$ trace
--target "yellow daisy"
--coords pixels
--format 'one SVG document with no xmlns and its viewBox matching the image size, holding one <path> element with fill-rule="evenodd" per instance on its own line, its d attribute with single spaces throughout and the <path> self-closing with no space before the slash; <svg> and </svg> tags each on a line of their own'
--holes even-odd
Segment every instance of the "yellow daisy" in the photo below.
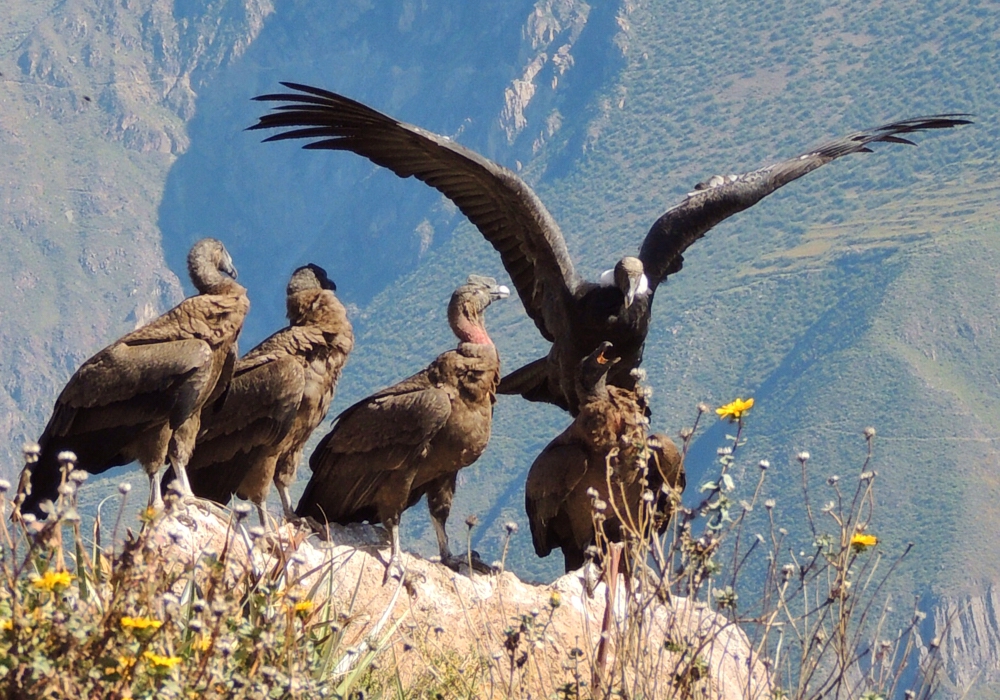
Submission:
<svg viewBox="0 0 1000 700">
<path fill-rule="evenodd" d="M 754 404 L 754 399 L 751 397 L 746 400 L 739 398 L 730 403 L 717 408 L 716 411 L 720 418 L 728 418 L 732 421 L 740 420 L 743 414 L 751 409 Z"/>
<path fill-rule="evenodd" d="M 876 536 L 868 534 L 856 534 L 851 537 L 850 544 L 854 552 L 862 552 L 871 547 L 877 545 L 878 539 Z"/>
<path fill-rule="evenodd" d="M 154 630 L 158 629 L 162 626 L 162 622 L 153 618 L 141 617 L 135 618 L 127 616 L 121 618 L 120 625 L 123 629 Z"/>
<path fill-rule="evenodd" d="M 56 572 L 49 570 L 42 576 L 33 578 L 32 585 L 41 590 L 54 591 L 57 587 L 62 588 L 68 586 L 75 577 L 66 571 Z"/>
<path fill-rule="evenodd" d="M 172 656 L 162 656 L 150 651 L 143 652 L 143 656 L 152 666 L 159 668 L 170 669 L 181 663 L 182 659 L 180 657 Z"/>
</svg>

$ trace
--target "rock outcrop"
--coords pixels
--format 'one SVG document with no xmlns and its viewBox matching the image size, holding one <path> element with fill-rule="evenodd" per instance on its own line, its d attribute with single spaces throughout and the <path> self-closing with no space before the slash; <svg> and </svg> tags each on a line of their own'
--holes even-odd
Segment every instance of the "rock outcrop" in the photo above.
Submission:
<svg viewBox="0 0 1000 700">
<path fill-rule="evenodd" d="M 290 588 L 314 592 L 313 603 L 319 607 L 330 596 L 333 610 L 339 613 L 351 650 L 341 659 L 339 670 L 345 672 L 375 644 L 383 645 L 385 664 L 395 658 L 403 687 L 426 671 L 429 660 L 450 655 L 477 657 L 496 666 L 498 683 L 509 693 L 508 682 L 524 697 L 551 697 L 564 683 L 591 683 L 590 670 L 598 652 L 607 588 L 600 582 L 589 596 L 580 572 L 569 573 L 549 585 L 528 585 L 509 572 L 469 577 L 417 556 L 403 555 L 406 572 L 403 582 L 382 583 L 388 548 L 382 528 L 369 526 L 331 527 L 332 542 L 325 542 L 289 523 L 265 536 L 250 533 L 194 506 L 159 520 L 153 542 L 164 549 L 164 559 L 190 565 L 205 554 L 229 551 L 229 568 L 238 577 L 245 566 L 261 573 L 286 564 Z M 745 633 L 701 603 L 675 596 L 666 606 L 639 589 L 627 594 L 624 585 L 617 586 L 606 673 L 643 691 L 645 697 L 673 697 L 682 682 L 707 697 L 729 700 L 769 697 L 770 688 L 762 659 L 753 658 Z"/>
</svg>

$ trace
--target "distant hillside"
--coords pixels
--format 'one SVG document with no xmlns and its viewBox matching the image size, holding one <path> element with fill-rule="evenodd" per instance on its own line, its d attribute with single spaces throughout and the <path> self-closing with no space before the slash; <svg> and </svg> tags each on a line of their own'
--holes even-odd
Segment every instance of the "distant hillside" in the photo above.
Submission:
<svg viewBox="0 0 1000 700">
<path fill-rule="evenodd" d="M 750 474 L 762 456 L 773 462 L 768 489 L 780 516 L 794 522 L 801 514 L 796 450 L 808 449 L 815 499 L 827 498 L 826 477 L 853 478 L 863 456 L 862 428 L 877 427 L 876 466 L 884 481 L 877 528 L 887 551 L 918 545 L 897 590 L 927 594 L 938 609 L 989 608 L 988 588 L 1000 578 L 997 478 L 1000 382 L 995 336 L 998 328 L 1000 92 L 995 76 L 1000 17 L 996 3 L 741 3 L 725 0 L 695 4 L 627 1 L 598 7 L 571 0 L 465 3 L 450 0 L 384 5 L 308 3 L 241 5 L 196 13 L 169 2 L 31 4 L 15 0 L 13 19 L 0 40 L 0 142 L 9 157 L 0 205 L 4 252 L 2 340 L 4 431 L 14 445 L 39 431 L 56 390 L 83 357 L 177 298 L 182 256 L 195 237 L 218 234 L 230 247 L 254 301 L 244 348 L 282 324 L 282 289 L 293 266 L 311 260 L 327 267 L 353 311 L 359 339 L 331 412 L 417 369 L 452 343 L 443 312 L 450 291 L 471 271 L 505 277 L 496 254 L 451 206 L 420 182 L 399 180 L 350 154 L 303 152 L 294 144 L 265 144 L 243 131 L 266 106 L 248 100 L 290 79 L 335 89 L 405 120 L 451 136 L 518 170 L 532 183 L 560 223 L 581 272 L 592 277 L 638 245 L 653 219 L 711 174 L 745 171 L 842 133 L 898 118 L 945 111 L 974 112 L 977 124 L 954 132 L 917 135 L 918 148 L 891 145 L 827 166 L 723 224 L 690 250 L 683 270 L 659 291 L 645 363 L 654 393 L 654 426 L 675 433 L 693 419 L 695 404 L 755 395 L 743 464 Z M 497 555 L 504 520 L 523 521 L 523 477 L 535 454 L 569 421 L 564 413 L 504 397 L 497 405 L 494 439 L 482 460 L 462 474 L 451 534 L 458 536 L 467 512 L 481 516 L 473 543 L 488 561 Z M 1000 679 L 997 622 L 963 626 L 950 674 L 956 685 Z M 515 298 L 490 308 L 488 323 L 508 370 L 542 354 L 546 347 Z M 709 476 L 724 426 L 714 424 L 687 461 L 693 486 Z M 510 558 L 525 577 L 552 578 L 560 564 L 535 558 L 524 526 Z M 404 544 L 428 553 L 434 540 L 422 505 L 407 513 Z"/>
</svg>

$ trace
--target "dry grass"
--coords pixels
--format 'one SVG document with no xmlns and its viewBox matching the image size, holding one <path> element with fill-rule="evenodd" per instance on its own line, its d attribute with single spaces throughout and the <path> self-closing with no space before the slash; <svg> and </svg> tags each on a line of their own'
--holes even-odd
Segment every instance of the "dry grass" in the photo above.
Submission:
<svg viewBox="0 0 1000 700">
<path fill-rule="evenodd" d="M 769 469 L 762 464 L 748 497 L 739 501 L 731 473 L 744 443 L 745 412 L 719 454 L 718 476 L 700 486 L 701 502 L 685 509 L 674 494 L 675 519 L 661 536 L 653 497 L 632 508 L 616 497 L 593 504 L 597 532 L 610 508 L 628 527 L 624 543 L 596 542 L 606 561 L 617 557 L 630 576 L 603 582 L 595 568 L 588 597 L 586 572 L 531 591 L 509 574 L 467 579 L 425 562 L 409 567 L 406 579 L 381 589 L 378 605 L 371 604 L 372 571 L 353 574 L 332 556 L 317 564 L 307 558 L 301 537 L 275 542 L 244 526 L 245 508 L 220 523 L 222 547 L 169 557 L 165 540 L 181 538 L 165 522 L 189 517 L 177 502 L 145 519 L 141 530 L 101 543 L 99 520 L 89 538 L 81 532 L 75 493 L 84 476 L 67 461 L 62 495 L 46 521 L 7 524 L 12 503 L 0 492 L 2 553 L 0 572 L 0 691 L 5 697 L 168 698 L 212 697 L 467 698 L 679 698 L 740 697 L 927 698 L 935 691 L 939 669 L 934 648 L 920 658 L 919 612 L 903 630 L 889 634 L 885 585 L 906 553 L 888 559 L 869 535 L 877 476 L 871 465 L 874 431 L 865 431 L 866 457 L 854 479 L 831 479 L 832 501 L 815 505 L 805 484 L 810 457 L 800 454 L 806 522 L 792 535 L 775 521 L 773 503 L 761 499 Z M 419 602 L 435 595 L 419 575 L 453 589 L 457 611 L 446 625 Z M 693 426 L 681 434 L 685 453 L 709 408 L 701 405 Z M 768 527 L 762 535 L 748 536 L 752 516 L 762 510 Z M 628 448 L 643 462 L 649 453 L 641 443 Z M 608 469 L 609 493 L 622 493 Z M 799 546 L 799 534 L 813 543 L 808 551 Z M 125 492 L 119 501 L 119 522 L 127 505 Z"/>
</svg>

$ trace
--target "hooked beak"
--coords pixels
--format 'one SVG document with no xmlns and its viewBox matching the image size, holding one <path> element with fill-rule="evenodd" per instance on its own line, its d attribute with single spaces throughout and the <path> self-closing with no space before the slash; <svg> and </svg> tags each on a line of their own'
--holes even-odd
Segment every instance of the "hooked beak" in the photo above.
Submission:
<svg viewBox="0 0 1000 700">
<path fill-rule="evenodd" d="M 221 266 L 220 267 L 221 271 L 230 276 L 233 280 L 237 279 L 238 274 L 236 269 L 233 264 L 231 259 L 227 258 L 221 262 Z"/>
<path fill-rule="evenodd" d="M 613 347 L 611 343 L 605 340 L 601 345 L 599 354 L 595 359 L 599 365 L 605 365 L 609 364 L 613 365 L 618 363 L 622 359 L 619 357 L 613 357 L 609 358 L 605 353 Z"/>
</svg>

